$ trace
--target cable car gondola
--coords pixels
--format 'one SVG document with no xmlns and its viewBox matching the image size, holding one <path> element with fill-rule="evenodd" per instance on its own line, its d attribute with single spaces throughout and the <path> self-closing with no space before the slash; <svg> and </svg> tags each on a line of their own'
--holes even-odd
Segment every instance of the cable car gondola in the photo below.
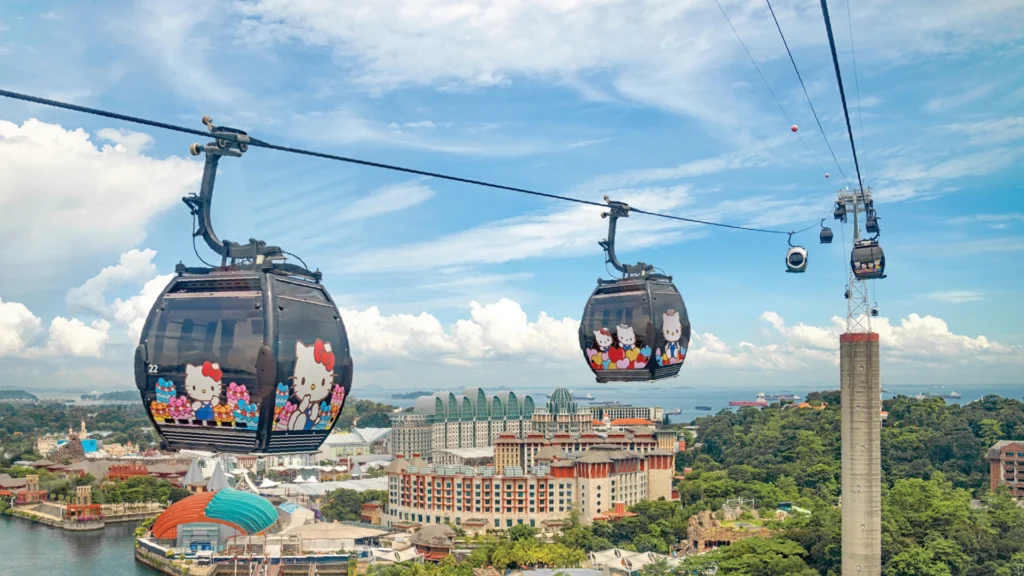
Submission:
<svg viewBox="0 0 1024 576">
<path fill-rule="evenodd" d="M 834 236 L 832 231 L 829 227 L 825 227 L 822 219 L 821 225 L 821 229 L 819 235 L 819 239 L 821 244 L 831 244 Z"/>
<path fill-rule="evenodd" d="M 885 257 L 882 249 L 876 239 L 864 239 L 856 242 L 851 252 L 851 267 L 855 277 L 859 280 L 874 279 L 880 279 L 886 277 L 884 273 L 885 265 Z"/>
<path fill-rule="evenodd" d="M 247 150 L 249 139 L 243 131 L 214 126 L 208 117 L 203 118 L 216 142 L 191 147 L 193 156 L 205 152 L 206 160 L 200 193 L 183 199 L 198 220 L 198 235 L 221 257 L 221 265 L 195 269 L 178 263 L 176 274 L 158 298 L 148 316 L 135 355 L 135 381 L 164 450 L 194 449 L 227 453 L 316 453 L 333 427 L 351 388 L 353 370 L 346 331 L 339 311 L 321 282 L 321 272 L 285 262 L 283 249 L 252 239 L 244 245 L 218 239 L 212 228 L 210 209 L 217 166 L 221 156 L 239 157 Z"/>
<path fill-rule="evenodd" d="M 833 213 L 834 219 L 845 223 L 846 221 L 847 215 L 845 203 L 837 200 L 836 205 Z"/>
<path fill-rule="evenodd" d="M 790 233 L 790 247 L 787 251 L 785 260 L 788 273 L 802 273 L 806 271 L 808 260 L 807 250 L 801 246 L 792 246 L 791 241 L 792 233 Z"/>
<path fill-rule="evenodd" d="M 610 218 L 608 238 L 600 243 L 606 254 L 606 261 L 622 274 L 622 278 L 614 280 L 599 280 L 585 307 L 579 329 L 579 345 L 598 383 L 660 380 L 677 376 L 684 362 L 691 333 L 691 328 L 685 304 L 670 276 L 654 273 L 654 266 L 640 262 L 634 265 L 621 264 L 617 259 L 614 246 L 617 218 L 629 216 L 629 205 L 611 200 L 605 197 L 611 210 L 601 216 Z"/>
<path fill-rule="evenodd" d="M 865 229 L 867 233 L 872 234 L 879 234 L 880 229 L 879 228 L 877 220 L 877 214 L 872 210 L 868 212 L 865 223 Z"/>
</svg>

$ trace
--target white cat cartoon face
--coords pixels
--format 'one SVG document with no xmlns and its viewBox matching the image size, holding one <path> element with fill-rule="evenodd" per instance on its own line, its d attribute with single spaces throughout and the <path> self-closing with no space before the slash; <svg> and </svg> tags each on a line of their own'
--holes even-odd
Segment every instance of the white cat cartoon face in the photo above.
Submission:
<svg viewBox="0 0 1024 576">
<path fill-rule="evenodd" d="M 221 378 L 222 372 L 218 364 L 207 361 L 202 365 L 198 366 L 187 364 L 185 371 L 185 389 L 189 397 L 196 401 L 210 403 L 215 398 L 219 398 L 222 390 Z"/>
<path fill-rule="evenodd" d="M 612 344 L 612 337 L 610 333 L 606 328 L 602 328 L 602 329 L 598 331 L 594 331 L 597 346 L 604 348 L 609 348 Z"/>
<path fill-rule="evenodd" d="M 673 342 L 678 342 L 682 334 L 682 328 L 680 318 L 675 310 L 669 309 L 663 315 L 663 335 L 666 341 Z"/>
<path fill-rule="evenodd" d="M 318 402 L 330 395 L 334 378 L 333 368 L 335 359 L 330 344 L 317 339 L 313 345 L 306 345 L 300 341 L 296 341 L 296 360 L 292 380 L 292 387 L 296 396 L 301 399 L 308 398 L 312 402 Z"/>
<path fill-rule="evenodd" d="M 617 325 L 617 336 L 621 346 L 628 347 L 632 347 L 636 345 L 636 337 L 633 329 L 631 326 L 621 325 Z"/>
</svg>

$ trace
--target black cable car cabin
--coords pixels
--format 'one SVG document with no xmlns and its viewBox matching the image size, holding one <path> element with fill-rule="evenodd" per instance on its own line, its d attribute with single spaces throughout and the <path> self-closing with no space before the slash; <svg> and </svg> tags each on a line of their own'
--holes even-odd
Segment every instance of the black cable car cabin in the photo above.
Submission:
<svg viewBox="0 0 1024 576">
<path fill-rule="evenodd" d="M 845 204 L 837 200 L 836 206 L 833 213 L 834 219 L 839 221 L 846 222 L 847 215 L 846 208 Z"/>
<path fill-rule="evenodd" d="M 351 388 L 353 369 L 346 332 L 338 309 L 320 281 L 320 274 L 283 261 L 283 250 L 253 239 L 245 246 L 217 239 L 210 224 L 209 207 L 219 156 L 240 156 L 245 147 L 244 132 L 215 128 L 207 117 L 203 119 L 218 140 L 206 146 L 206 165 L 200 195 L 184 198 L 199 221 L 198 234 L 223 258 L 220 267 L 189 268 L 179 263 L 175 276 L 157 300 L 146 321 L 135 356 L 135 379 L 148 414 L 166 450 L 192 449 L 232 453 L 316 453 L 335 424 Z M 194 156 L 204 149 L 193 144 Z"/>
<path fill-rule="evenodd" d="M 876 215 L 874 211 L 870 211 L 866 218 L 865 225 L 865 229 L 867 233 L 872 234 L 879 234 L 879 228 Z"/>
<path fill-rule="evenodd" d="M 855 277 L 859 280 L 874 279 L 880 279 L 886 277 L 884 273 L 885 265 L 885 258 L 883 250 L 876 240 L 872 239 L 865 239 L 856 242 L 851 252 L 851 267 Z"/>
<path fill-rule="evenodd" d="M 834 236 L 831 229 L 827 227 L 823 227 L 819 234 L 819 239 L 821 244 L 831 244 Z"/>
<path fill-rule="evenodd" d="M 653 266 L 647 264 L 625 265 L 618 262 L 614 250 L 615 223 L 617 218 L 628 216 L 628 206 L 619 202 L 609 201 L 611 208 L 608 240 L 600 243 L 606 252 L 608 261 L 626 277 L 615 280 L 599 280 L 584 309 L 579 329 L 579 343 L 585 359 L 598 382 L 630 382 L 659 380 L 677 376 L 684 362 L 691 332 L 691 328 L 684 302 L 669 276 L 652 273 Z"/>
</svg>

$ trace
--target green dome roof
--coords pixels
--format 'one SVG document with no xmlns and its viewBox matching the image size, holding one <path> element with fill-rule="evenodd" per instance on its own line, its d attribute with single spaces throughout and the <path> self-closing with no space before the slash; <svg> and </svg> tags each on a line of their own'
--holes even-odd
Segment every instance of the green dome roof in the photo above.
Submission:
<svg viewBox="0 0 1024 576">
<path fill-rule="evenodd" d="M 547 405 L 549 413 L 554 414 L 575 414 L 577 411 L 577 405 L 573 399 L 571 393 L 565 388 L 557 388 L 552 394 L 550 399 Z"/>
</svg>

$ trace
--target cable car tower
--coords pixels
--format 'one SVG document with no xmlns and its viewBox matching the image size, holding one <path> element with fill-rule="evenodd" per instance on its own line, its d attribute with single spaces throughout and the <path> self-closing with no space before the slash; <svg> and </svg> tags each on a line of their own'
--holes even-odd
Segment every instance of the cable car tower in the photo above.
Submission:
<svg viewBox="0 0 1024 576">
<path fill-rule="evenodd" d="M 879 229 L 870 188 L 839 190 L 834 213 L 835 219 L 845 223 L 852 212 L 853 235 L 847 288 L 845 294 L 847 305 L 846 332 L 840 336 L 841 433 L 842 576 L 881 576 L 881 452 L 880 447 L 881 425 L 881 397 L 879 335 L 872 331 L 871 318 L 877 314 L 877 309 L 870 307 L 867 280 L 884 278 L 885 257 L 878 242 Z M 870 238 L 861 238 L 859 216 L 865 215 L 864 227 Z"/>
<path fill-rule="evenodd" d="M 867 283 L 867 278 L 859 278 L 852 267 L 848 274 L 848 284 L 846 294 L 847 307 L 846 326 L 846 333 L 870 333 L 872 329 L 871 323 L 872 309 L 869 304 L 869 293 Z M 852 214 L 853 234 L 853 242 L 854 250 L 862 242 L 860 233 L 859 218 L 860 214 L 870 214 L 874 220 L 873 202 L 870 187 L 865 187 L 863 194 L 858 191 L 846 189 L 838 192 L 835 215 L 837 220 L 846 222 L 847 216 Z"/>
</svg>

